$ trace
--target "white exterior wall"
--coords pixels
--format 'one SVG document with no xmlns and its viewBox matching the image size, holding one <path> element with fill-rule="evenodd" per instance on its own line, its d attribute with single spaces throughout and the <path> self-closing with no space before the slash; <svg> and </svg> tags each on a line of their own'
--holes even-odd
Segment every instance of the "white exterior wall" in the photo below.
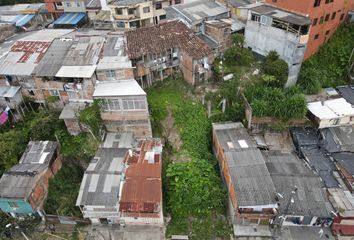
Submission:
<svg viewBox="0 0 354 240">
<path fill-rule="evenodd" d="M 258 22 L 248 20 L 246 24 L 245 31 L 245 47 L 250 47 L 255 52 L 265 57 L 270 51 L 275 50 L 279 54 L 280 58 L 287 62 L 289 67 L 289 71 L 288 80 L 285 86 L 291 86 L 296 84 L 298 75 L 300 70 L 306 48 L 306 44 L 300 44 L 300 38 L 293 33 L 289 32 L 270 26 L 266 26 Z M 305 38 L 301 38 L 302 41 Z"/>
<path fill-rule="evenodd" d="M 86 12 L 86 10 L 84 2 L 80 0 L 72 1 L 67 0 L 69 1 L 63 1 L 64 12 Z M 70 4 L 70 6 L 67 5 Z"/>
</svg>

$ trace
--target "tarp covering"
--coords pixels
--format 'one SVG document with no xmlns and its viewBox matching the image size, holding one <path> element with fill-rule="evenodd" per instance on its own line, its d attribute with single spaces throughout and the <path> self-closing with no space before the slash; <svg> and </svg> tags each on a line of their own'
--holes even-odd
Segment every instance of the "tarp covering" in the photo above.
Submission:
<svg viewBox="0 0 354 240">
<path fill-rule="evenodd" d="M 0 116 L 0 125 L 2 125 L 6 123 L 8 119 L 8 113 L 5 111 L 1 113 Z"/>
<path fill-rule="evenodd" d="M 20 27 L 28 23 L 34 16 L 34 14 L 28 14 L 24 15 L 17 15 L 15 19 L 13 20 L 16 24 L 16 26 Z"/>
<path fill-rule="evenodd" d="M 65 13 L 57 19 L 54 23 L 54 25 L 74 25 L 78 23 L 81 19 L 85 17 L 86 14 L 84 13 Z"/>
</svg>

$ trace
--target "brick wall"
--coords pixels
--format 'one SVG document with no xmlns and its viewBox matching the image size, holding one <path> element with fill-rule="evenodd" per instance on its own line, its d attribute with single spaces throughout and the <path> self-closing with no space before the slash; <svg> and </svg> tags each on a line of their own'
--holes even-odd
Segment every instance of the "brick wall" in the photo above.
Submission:
<svg viewBox="0 0 354 240">
<path fill-rule="evenodd" d="M 210 36 L 219 43 L 219 51 L 224 52 L 227 48 L 231 47 L 232 43 L 231 34 L 231 25 L 224 23 L 225 24 L 220 24 L 220 26 L 212 24 L 206 24 L 205 26 L 205 30 L 206 34 Z"/>
</svg>

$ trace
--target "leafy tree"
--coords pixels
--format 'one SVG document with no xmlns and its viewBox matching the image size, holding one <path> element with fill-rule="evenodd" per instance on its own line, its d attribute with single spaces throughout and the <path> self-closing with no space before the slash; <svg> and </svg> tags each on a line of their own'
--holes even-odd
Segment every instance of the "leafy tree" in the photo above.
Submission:
<svg viewBox="0 0 354 240">
<path fill-rule="evenodd" d="M 233 43 L 236 47 L 241 48 L 243 48 L 245 40 L 245 38 L 243 34 L 237 33 L 232 36 Z"/>
<path fill-rule="evenodd" d="M 100 131 L 101 127 L 103 124 L 100 113 L 100 106 L 99 101 L 96 100 L 91 106 L 87 107 L 81 111 L 80 110 L 79 117 L 79 121 L 89 127 L 93 134 L 100 139 Z"/>
<path fill-rule="evenodd" d="M 248 66 L 254 61 L 254 57 L 252 53 L 249 49 L 241 48 L 237 46 L 233 46 L 225 51 L 224 55 L 225 59 L 225 63 L 230 66 L 235 66 L 233 65 L 240 66 Z"/>
<path fill-rule="evenodd" d="M 288 65 L 284 60 L 280 59 L 278 54 L 274 51 L 270 51 L 268 55 L 266 57 L 261 67 L 264 74 L 273 76 L 276 78 L 269 81 L 270 79 L 268 78 L 267 84 L 270 84 L 267 86 L 276 87 L 284 87 L 285 83 L 287 82 L 288 76 Z"/>
<path fill-rule="evenodd" d="M 64 125 L 63 121 L 59 119 L 59 113 L 53 110 L 47 109 L 41 109 L 40 111 L 33 113 L 32 120 L 28 122 L 28 127 L 31 139 L 34 140 L 50 140 L 55 141 L 56 139 L 54 134 L 56 130 L 64 127 Z"/>
</svg>

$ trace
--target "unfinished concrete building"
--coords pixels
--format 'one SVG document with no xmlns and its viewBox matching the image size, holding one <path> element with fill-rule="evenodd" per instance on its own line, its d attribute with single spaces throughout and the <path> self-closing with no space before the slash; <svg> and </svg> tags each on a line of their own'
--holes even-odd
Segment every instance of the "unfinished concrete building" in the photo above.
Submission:
<svg viewBox="0 0 354 240">
<path fill-rule="evenodd" d="M 260 3 L 256 3 L 245 7 L 243 15 L 247 16 L 247 21 L 245 29 L 245 47 L 249 48 L 254 52 L 264 57 L 271 51 L 274 50 L 279 54 L 280 58 L 287 62 L 289 68 L 288 79 L 285 86 L 291 86 L 296 84 L 298 76 L 304 57 L 308 40 L 311 21 L 308 17 L 287 11 L 268 5 Z"/>
<path fill-rule="evenodd" d="M 128 31 L 125 33 L 127 41 L 128 56 L 132 61 L 134 68 L 134 73 L 135 79 L 139 82 L 142 87 L 150 86 L 154 81 L 161 80 L 171 75 L 178 70 L 181 70 L 186 81 L 193 85 L 207 81 L 211 76 L 211 65 L 214 59 L 212 49 L 204 42 L 200 39 L 185 25 L 181 22 L 177 21 L 170 21 L 155 26 Z"/>
</svg>

